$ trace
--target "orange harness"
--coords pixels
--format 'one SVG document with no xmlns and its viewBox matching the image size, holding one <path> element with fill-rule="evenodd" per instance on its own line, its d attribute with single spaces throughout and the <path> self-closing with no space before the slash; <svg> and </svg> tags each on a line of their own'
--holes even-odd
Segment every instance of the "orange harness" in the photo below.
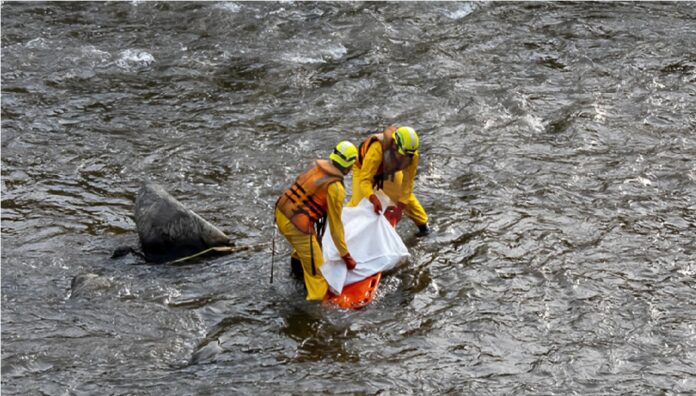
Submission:
<svg viewBox="0 0 696 396">
<path fill-rule="evenodd" d="M 282 213 L 302 232 L 306 234 L 315 234 L 314 224 L 327 216 L 327 196 L 328 186 L 334 182 L 343 182 L 343 174 L 327 160 L 317 160 L 315 166 L 299 176 L 293 185 L 281 195 L 276 204 Z"/>
<path fill-rule="evenodd" d="M 394 130 L 388 129 L 383 133 L 371 135 L 360 144 L 358 158 L 355 165 L 358 169 L 362 169 L 362 162 L 368 151 L 370 146 L 374 143 L 380 142 L 383 150 L 383 157 L 377 172 L 374 177 L 373 182 L 373 186 L 382 189 L 384 181 L 388 179 L 393 180 L 394 174 L 407 168 L 410 164 L 412 158 L 406 157 L 400 160 L 395 151 L 392 144 Z"/>
</svg>

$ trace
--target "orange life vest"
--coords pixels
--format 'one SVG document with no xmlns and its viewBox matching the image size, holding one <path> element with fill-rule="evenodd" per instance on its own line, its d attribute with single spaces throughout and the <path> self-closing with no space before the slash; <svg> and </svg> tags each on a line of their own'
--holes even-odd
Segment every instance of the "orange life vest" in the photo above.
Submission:
<svg viewBox="0 0 696 396">
<path fill-rule="evenodd" d="M 276 204 L 283 214 L 302 232 L 308 234 L 315 234 L 314 224 L 327 215 L 327 198 L 328 186 L 335 181 L 343 182 L 343 174 L 327 160 L 317 160 L 315 166 L 299 176 L 293 185 L 281 195 Z"/>
<path fill-rule="evenodd" d="M 358 151 L 358 158 L 355 165 L 358 169 L 362 169 L 362 162 L 368 151 L 370 146 L 374 143 L 381 142 L 383 153 L 382 161 L 373 180 L 373 185 L 381 189 L 384 181 L 388 178 L 393 179 L 396 172 L 406 169 L 411 164 L 411 157 L 397 156 L 396 151 L 393 145 L 393 130 L 388 130 L 383 133 L 375 134 L 370 136 L 360 144 Z"/>
</svg>

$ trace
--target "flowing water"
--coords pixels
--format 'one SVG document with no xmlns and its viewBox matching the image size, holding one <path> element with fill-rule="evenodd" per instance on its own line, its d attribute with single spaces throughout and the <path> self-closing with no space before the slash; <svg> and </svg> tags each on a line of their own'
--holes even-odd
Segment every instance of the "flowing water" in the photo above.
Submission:
<svg viewBox="0 0 696 396">
<path fill-rule="evenodd" d="M 306 394 L 311 393 L 403 394 L 684 394 L 696 392 L 696 213 L 696 12 L 695 3 L 519 3 L 139 2 L 2 2 L 2 395 Z M 136 191 L 145 180 L 159 183 L 180 201 L 234 237 L 238 244 L 268 243 L 273 237 L 273 206 L 278 196 L 313 159 L 325 157 L 340 139 L 356 142 L 390 124 L 409 124 L 421 134 L 421 160 L 415 191 L 432 219 L 433 235 L 415 239 L 416 226 L 406 220 L 397 227 L 413 257 L 386 275 L 374 303 L 362 311 L 331 310 L 303 300 L 302 286 L 289 277 L 288 244 L 279 236 L 279 252 L 256 250 L 179 265 L 143 265 L 137 257 L 109 258 L 116 246 L 138 244 L 132 213 Z M 80 274 L 90 281 L 71 289 L 71 280 Z M 271 260 L 275 261 L 274 283 L 270 283 Z"/>
</svg>

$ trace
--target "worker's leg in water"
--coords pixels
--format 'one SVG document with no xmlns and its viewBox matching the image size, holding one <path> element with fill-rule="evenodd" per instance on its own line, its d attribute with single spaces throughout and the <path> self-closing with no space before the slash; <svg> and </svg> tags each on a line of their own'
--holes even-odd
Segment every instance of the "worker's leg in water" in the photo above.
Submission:
<svg viewBox="0 0 696 396">
<path fill-rule="evenodd" d="M 280 232 L 283 234 L 294 249 L 293 256 L 300 260 L 304 274 L 304 279 L 307 290 L 307 300 L 321 300 L 328 291 L 328 284 L 319 269 L 323 263 L 323 254 L 320 248 L 315 235 L 311 235 L 305 234 L 298 230 L 286 216 L 276 209 L 276 219 Z"/>
<path fill-rule="evenodd" d="M 423 207 L 412 192 L 406 201 L 406 207 L 404 213 L 404 215 L 411 219 L 419 228 L 419 230 L 426 225 L 428 221 L 428 217 Z M 401 190 L 403 178 L 403 172 L 400 171 L 395 174 L 393 180 L 389 179 L 384 183 L 384 191 L 394 203 L 398 202 L 401 198 Z"/>
</svg>

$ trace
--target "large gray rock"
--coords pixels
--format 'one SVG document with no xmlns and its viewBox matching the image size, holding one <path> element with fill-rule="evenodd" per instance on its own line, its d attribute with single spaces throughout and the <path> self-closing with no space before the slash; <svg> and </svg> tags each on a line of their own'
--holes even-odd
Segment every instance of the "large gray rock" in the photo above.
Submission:
<svg viewBox="0 0 696 396">
<path fill-rule="evenodd" d="M 230 238 L 216 227 L 192 211 L 188 209 L 158 185 L 148 183 L 143 186 L 138 193 L 135 205 L 135 220 L 142 250 L 145 255 L 147 261 L 162 262 L 191 255 L 212 247 L 232 245 Z"/>
</svg>

